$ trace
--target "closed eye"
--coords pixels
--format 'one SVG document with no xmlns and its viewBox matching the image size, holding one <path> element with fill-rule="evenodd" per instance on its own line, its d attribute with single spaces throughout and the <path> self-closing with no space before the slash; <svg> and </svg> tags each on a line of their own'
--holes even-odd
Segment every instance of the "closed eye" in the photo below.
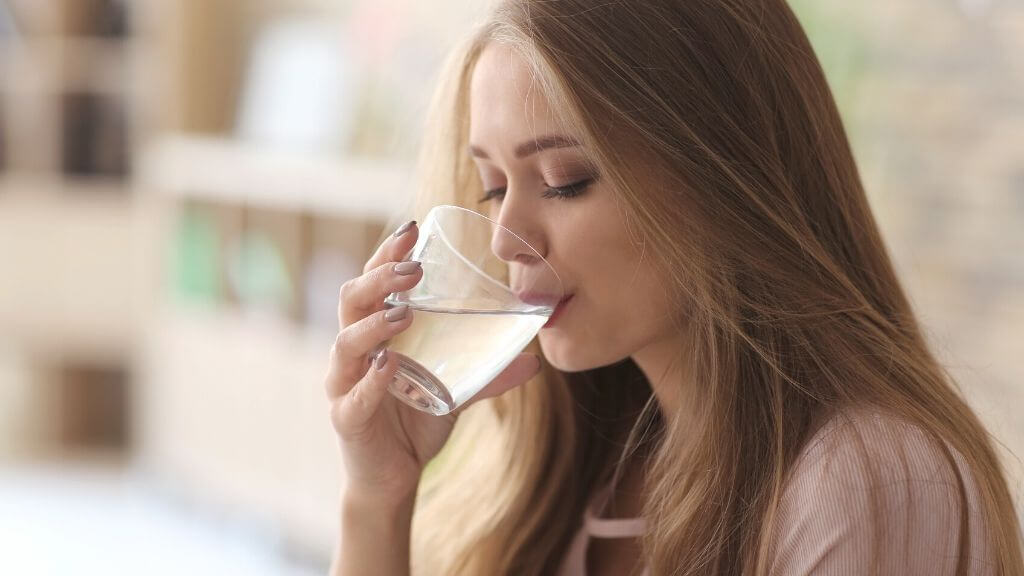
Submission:
<svg viewBox="0 0 1024 576">
<path fill-rule="evenodd" d="M 578 196 L 584 192 L 597 178 L 587 178 L 564 186 L 555 187 L 551 186 L 546 186 L 542 196 L 545 198 L 557 198 L 565 200 Z M 479 203 L 483 203 L 488 201 L 497 197 L 503 197 L 507 191 L 507 187 L 504 186 L 486 191 L 483 196 L 479 199 Z"/>
<path fill-rule="evenodd" d="M 496 197 L 505 195 L 507 187 L 501 187 L 486 191 L 484 195 L 479 199 L 479 203 L 483 203 L 488 201 Z"/>
<path fill-rule="evenodd" d="M 543 195 L 546 198 L 557 197 L 561 199 L 567 199 L 575 197 L 581 194 L 594 182 L 595 178 L 588 178 L 560 187 L 547 187 Z"/>
</svg>

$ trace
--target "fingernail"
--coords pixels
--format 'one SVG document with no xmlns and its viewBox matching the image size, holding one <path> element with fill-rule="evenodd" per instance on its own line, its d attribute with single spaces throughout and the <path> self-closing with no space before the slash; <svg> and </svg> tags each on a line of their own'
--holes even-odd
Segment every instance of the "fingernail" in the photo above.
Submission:
<svg viewBox="0 0 1024 576">
<path fill-rule="evenodd" d="M 382 348 L 377 354 L 374 359 L 374 365 L 375 369 L 379 370 L 383 369 L 387 362 L 388 356 L 388 348 Z"/>
<path fill-rule="evenodd" d="M 416 224 L 415 220 L 407 222 L 399 227 L 394 233 L 394 237 L 398 237 L 404 234 Z"/>
<path fill-rule="evenodd" d="M 385 312 L 385 319 L 390 322 L 398 321 L 402 319 L 407 315 L 408 309 L 408 305 L 403 304 L 393 308 Z"/>
<path fill-rule="evenodd" d="M 421 262 L 417 261 L 407 261 L 399 263 L 394 266 L 394 270 L 397 274 L 402 275 L 409 275 L 414 273 L 421 268 Z"/>
</svg>

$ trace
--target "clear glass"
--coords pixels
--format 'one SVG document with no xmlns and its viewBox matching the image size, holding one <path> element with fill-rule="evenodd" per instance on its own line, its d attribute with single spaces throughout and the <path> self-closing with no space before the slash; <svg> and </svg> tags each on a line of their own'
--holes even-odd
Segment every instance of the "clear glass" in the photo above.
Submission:
<svg viewBox="0 0 1024 576">
<path fill-rule="evenodd" d="M 444 415 L 459 407 L 485 387 L 524 349 L 550 317 L 563 296 L 562 284 L 556 272 L 538 252 L 517 235 L 483 215 L 457 206 L 440 205 L 432 208 L 421 225 L 419 238 L 409 258 L 422 263 L 423 278 L 412 290 L 390 294 L 385 301 L 388 306 L 406 304 L 415 310 L 411 326 L 386 344 L 399 358 L 398 373 L 388 389 L 398 398 L 413 408 L 437 415 Z"/>
</svg>

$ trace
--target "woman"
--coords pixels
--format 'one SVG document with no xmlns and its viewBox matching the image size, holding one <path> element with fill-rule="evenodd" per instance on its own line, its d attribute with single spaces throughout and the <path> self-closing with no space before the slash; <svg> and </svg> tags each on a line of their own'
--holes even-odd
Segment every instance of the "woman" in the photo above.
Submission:
<svg viewBox="0 0 1024 576">
<path fill-rule="evenodd" d="M 595 574 L 1022 574 L 1020 531 L 1004 476 L 988 435 L 929 350 L 886 253 L 822 70 L 797 20 L 782 0 L 634 0 L 624 2 L 513 0 L 504 3 L 453 59 L 438 95 L 424 155 L 423 206 L 447 202 L 477 209 L 521 235 L 555 267 L 571 295 L 556 321 L 476 399 L 491 398 L 453 416 L 436 417 L 408 409 L 385 391 L 398 363 L 381 344 L 416 321 L 411 309 L 384 310 L 383 298 L 422 280 L 415 262 L 402 262 L 419 234 L 410 222 L 383 243 L 360 277 L 342 286 L 339 310 L 340 330 L 326 383 L 346 469 L 341 538 L 334 574 Z M 528 253 L 507 253 L 510 270 L 538 264 Z M 460 423 L 442 458 L 423 476 L 424 467 L 447 442 L 457 417 Z"/>
</svg>

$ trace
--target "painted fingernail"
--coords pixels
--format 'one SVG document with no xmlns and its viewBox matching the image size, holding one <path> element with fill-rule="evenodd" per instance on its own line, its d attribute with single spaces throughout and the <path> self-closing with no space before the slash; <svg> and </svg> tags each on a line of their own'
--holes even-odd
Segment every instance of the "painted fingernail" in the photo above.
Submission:
<svg viewBox="0 0 1024 576">
<path fill-rule="evenodd" d="M 417 261 L 407 261 L 399 263 L 394 266 L 394 270 L 397 274 L 402 275 L 409 275 L 414 273 L 421 268 L 421 262 Z"/>
<path fill-rule="evenodd" d="M 390 322 L 394 322 L 403 319 L 407 315 L 408 309 L 408 305 L 402 305 L 392 308 L 385 312 L 385 319 Z"/>
<path fill-rule="evenodd" d="M 374 365 L 375 369 L 379 370 L 383 369 L 387 362 L 388 356 L 388 348 L 382 348 L 377 354 L 374 359 Z"/>
<path fill-rule="evenodd" d="M 415 219 L 411 221 L 407 222 L 399 227 L 394 233 L 394 237 L 398 237 L 402 235 L 412 228 L 416 223 Z"/>
</svg>

